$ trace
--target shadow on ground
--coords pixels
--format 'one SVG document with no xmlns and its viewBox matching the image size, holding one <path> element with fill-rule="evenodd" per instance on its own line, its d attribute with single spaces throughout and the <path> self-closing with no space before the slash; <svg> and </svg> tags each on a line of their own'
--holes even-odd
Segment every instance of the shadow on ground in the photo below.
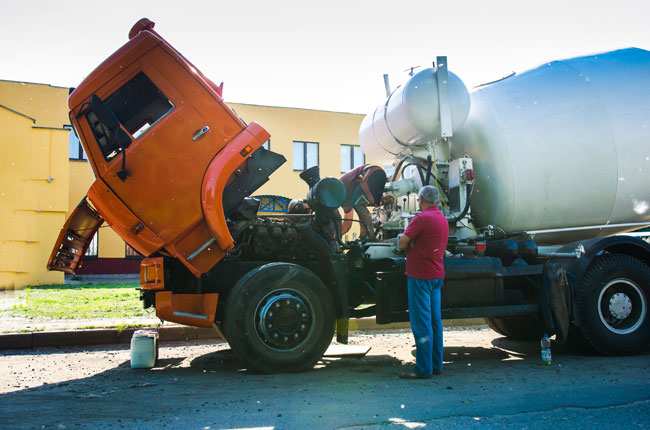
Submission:
<svg viewBox="0 0 650 430">
<path fill-rule="evenodd" d="M 516 342 L 506 338 L 497 338 L 487 347 L 452 346 L 445 349 L 443 375 L 428 381 L 406 381 L 397 378 L 397 374 L 413 362 L 409 347 L 394 354 L 378 352 L 362 357 L 324 358 L 310 372 L 266 375 L 248 371 L 225 343 L 210 345 L 208 350 L 204 344 L 165 344 L 161 350 L 162 356 L 153 369 L 131 369 L 128 358 L 128 347 L 100 347 L 83 350 L 103 361 L 110 354 L 117 359 L 110 368 L 88 376 L 79 377 L 74 375 L 93 372 L 78 363 L 58 364 L 68 359 L 63 355 L 73 349 L 43 350 L 35 351 L 41 364 L 51 362 L 53 366 L 79 368 L 71 379 L 56 383 L 21 389 L 0 395 L 0 412 L 3 417 L 3 428 L 80 428 L 117 428 L 132 425 L 144 428 L 162 428 L 176 419 L 195 415 L 219 422 L 255 426 L 264 426 L 292 418 L 309 429 L 309 423 L 300 420 L 314 418 L 312 402 L 325 410 L 355 411 L 356 405 L 375 408 L 380 415 L 384 404 L 392 404 L 416 391 L 415 399 L 432 399 L 439 395 L 449 397 L 452 392 L 458 397 L 455 401 L 469 404 L 467 392 L 472 391 L 477 396 L 491 392 L 496 385 L 504 392 L 513 381 L 537 381 L 539 368 L 539 342 Z M 574 368 L 583 365 L 585 360 L 567 357 L 577 351 L 570 346 L 558 344 L 553 346 L 553 353 L 566 357 L 565 366 L 545 371 L 545 378 L 582 377 Z M 594 357 L 589 366 L 606 375 L 613 361 Z"/>
</svg>

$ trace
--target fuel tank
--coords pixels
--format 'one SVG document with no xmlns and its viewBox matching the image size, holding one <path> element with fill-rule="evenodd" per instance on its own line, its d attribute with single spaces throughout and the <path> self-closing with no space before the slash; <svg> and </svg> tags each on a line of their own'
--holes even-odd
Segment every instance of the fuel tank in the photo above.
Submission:
<svg viewBox="0 0 650 430">
<path fill-rule="evenodd" d="M 534 233 L 536 241 L 541 244 L 559 244 L 591 237 L 599 237 L 636 229 L 650 220 L 650 52 L 633 48 L 548 63 L 537 68 L 479 88 L 471 93 L 471 110 L 465 125 L 453 136 L 451 148 L 452 159 L 468 154 L 473 158 L 476 177 L 472 199 L 472 213 L 476 226 L 495 225 L 507 232 L 524 230 Z"/>
</svg>

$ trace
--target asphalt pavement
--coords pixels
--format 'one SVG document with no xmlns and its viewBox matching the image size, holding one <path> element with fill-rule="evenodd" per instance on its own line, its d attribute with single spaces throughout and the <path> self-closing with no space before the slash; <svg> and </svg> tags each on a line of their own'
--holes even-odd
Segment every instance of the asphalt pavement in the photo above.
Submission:
<svg viewBox="0 0 650 430">
<path fill-rule="evenodd" d="M 509 340 L 488 329 L 446 329 L 443 374 L 427 380 L 404 380 L 396 376 L 413 365 L 413 339 L 409 330 L 351 334 L 351 344 L 371 347 L 366 356 L 325 357 L 311 371 L 295 374 L 262 375 L 244 369 L 225 343 L 212 341 L 197 341 L 166 344 L 161 348 L 159 360 L 153 369 L 130 369 L 127 345 L 54 348 L 0 352 L 0 413 L 3 429 L 43 428 L 48 429 L 178 429 L 183 430 L 246 429 L 359 429 L 559 429 L 641 429 L 650 427 L 650 380 L 648 354 L 634 357 L 601 357 L 589 356 L 566 345 L 554 345 L 552 366 L 541 366 L 539 342 L 522 343 Z"/>
</svg>

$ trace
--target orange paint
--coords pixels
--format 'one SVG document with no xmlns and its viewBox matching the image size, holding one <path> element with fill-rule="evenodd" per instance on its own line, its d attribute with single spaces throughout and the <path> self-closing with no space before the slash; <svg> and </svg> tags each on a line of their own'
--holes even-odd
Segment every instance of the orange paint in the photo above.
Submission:
<svg viewBox="0 0 650 430">
<path fill-rule="evenodd" d="M 170 291 L 161 291 L 156 293 L 156 315 L 163 320 L 191 326 L 204 327 L 213 327 L 218 300 L 218 293 L 194 294 L 174 294 Z"/>
<path fill-rule="evenodd" d="M 47 263 L 48 270 L 57 270 L 72 274 L 81 264 L 84 255 L 95 233 L 104 222 L 103 218 L 90 206 L 84 198 L 73 211 L 61 230 L 54 248 Z"/>
<path fill-rule="evenodd" d="M 165 289 L 163 263 L 163 257 L 158 257 L 154 258 L 146 258 L 141 261 L 140 272 L 140 288 L 144 290 L 161 290 Z"/>
</svg>

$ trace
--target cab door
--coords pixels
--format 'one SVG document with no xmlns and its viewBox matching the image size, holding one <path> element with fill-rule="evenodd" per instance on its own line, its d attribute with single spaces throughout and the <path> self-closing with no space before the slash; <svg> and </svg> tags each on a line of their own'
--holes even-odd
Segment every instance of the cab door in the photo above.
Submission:
<svg viewBox="0 0 650 430">
<path fill-rule="evenodd" d="M 106 94 L 98 94 L 131 138 L 131 143 L 123 150 L 99 144 L 101 151 L 97 166 L 101 178 L 137 217 L 164 242 L 169 243 L 197 226 L 203 218 L 200 199 L 201 184 L 207 167 L 212 159 L 244 126 L 243 122 L 217 97 L 202 84 L 198 75 L 174 58 L 163 47 L 157 47 L 119 76 Z"/>
</svg>

